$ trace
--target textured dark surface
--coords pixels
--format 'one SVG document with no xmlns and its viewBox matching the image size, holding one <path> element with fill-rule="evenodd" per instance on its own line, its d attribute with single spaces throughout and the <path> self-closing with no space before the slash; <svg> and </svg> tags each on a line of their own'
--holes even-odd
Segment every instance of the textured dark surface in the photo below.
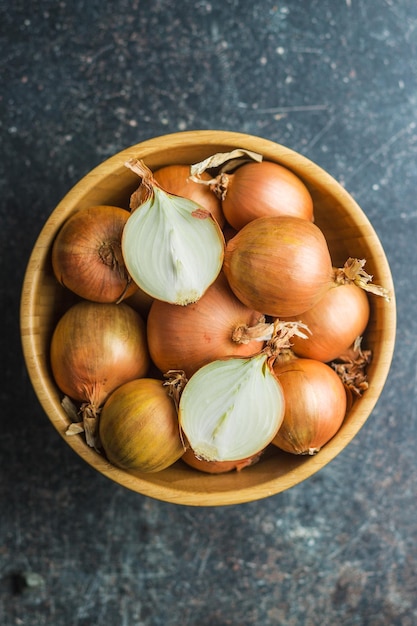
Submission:
<svg viewBox="0 0 417 626">
<path fill-rule="evenodd" d="M 2 356 L 0 462 L 0 619 L 1 626 L 227 626 L 413 625 L 417 623 L 416 345 L 417 225 L 417 5 L 415 0 L 302 0 L 294 2 L 226 0 L 67 1 L 0 1 L 1 57 L 0 122 L 1 126 L 0 193 Z M 174 131 L 211 128 L 241 131 L 266 137 L 297 150 L 328 170 L 358 201 L 378 232 L 392 267 L 398 302 L 397 347 L 387 385 L 370 419 L 347 449 L 313 478 L 282 494 L 255 503 L 215 509 L 175 506 L 130 493 L 92 470 L 61 441 L 42 411 L 29 382 L 21 353 L 18 318 L 20 291 L 27 260 L 42 225 L 63 195 L 89 170 L 114 153 L 144 139 Z"/>
</svg>

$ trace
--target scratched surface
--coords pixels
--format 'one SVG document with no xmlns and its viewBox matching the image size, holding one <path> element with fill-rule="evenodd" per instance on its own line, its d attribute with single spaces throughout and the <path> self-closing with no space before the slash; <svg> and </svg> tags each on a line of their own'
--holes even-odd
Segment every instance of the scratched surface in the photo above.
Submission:
<svg viewBox="0 0 417 626">
<path fill-rule="evenodd" d="M 190 0 L 27 2 L 0 3 L 1 87 L 0 101 L 1 157 L 0 161 L 2 366 L 0 460 L 0 625 L 5 626 L 253 626 L 412 625 L 417 623 L 416 345 L 417 223 L 417 5 L 415 0 L 314 0 L 286 1 Z M 283 494 L 251 504 L 215 509 L 173 506 L 128 492 L 91 470 L 57 436 L 42 411 L 29 384 L 20 350 L 18 319 L 20 289 L 29 253 L 44 222 L 62 196 L 90 169 L 119 150 L 147 138 L 169 132 L 198 128 L 230 129 L 255 134 L 283 143 L 318 163 L 346 186 L 373 222 L 390 260 L 396 286 L 399 318 L 397 348 L 389 379 L 372 417 L 349 447 L 318 475 Z"/>
</svg>

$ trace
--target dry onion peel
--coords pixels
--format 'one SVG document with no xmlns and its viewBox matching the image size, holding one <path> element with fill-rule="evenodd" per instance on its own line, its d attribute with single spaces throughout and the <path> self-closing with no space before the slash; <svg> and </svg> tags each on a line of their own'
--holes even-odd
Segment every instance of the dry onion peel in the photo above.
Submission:
<svg viewBox="0 0 417 626">
<path fill-rule="evenodd" d="M 198 163 L 192 165 L 190 169 L 190 178 L 195 182 L 209 185 L 215 181 L 205 180 L 201 179 L 201 175 L 207 170 L 220 168 L 221 172 L 231 171 L 237 165 L 248 161 L 251 162 L 261 162 L 263 158 L 261 154 L 239 148 L 229 152 L 217 153 Z"/>
<path fill-rule="evenodd" d="M 390 291 L 382 286 L 373 284 L 372 282 L 373 276 L 368 274 L 364 269 L 366 261 L 365 259 L 360 259 L 349 257 L 343 267 L 335 270 L 335 280 L 336 284 L 341 284 L 352 283 L 370 293 L 383 297 L 389 303 L 391 299 Z"/>
<path fill-rule="evenodd" d="M 191 200 L 167 193 L 156 184 L 150 170 L 140 161 L 133 159 L 125 164 L 142 177 L 141 187 L 132 195 L 131 204 L 133 211 L 125 226 L 122 237 L 122 252 L 127 269 L 138 286 L 154 298 L 175 304 L 186 305 L 199 299 L 220 272 L 224 255 L 224 239 L 220 227 L 210 213 Z"/>
<path fill-rule="evenodd" d="M 356 397 L 360 396 L 368 389 L 369 385 L 367 375 L 367 368 L 372 359 L 372 351 L 362 349 L 362 344 L 363 338 L 358 336 L 350 348 L 336 359 L 330 364 L 333 369 L 337 373 L 347 389 Z"/>
</svg>

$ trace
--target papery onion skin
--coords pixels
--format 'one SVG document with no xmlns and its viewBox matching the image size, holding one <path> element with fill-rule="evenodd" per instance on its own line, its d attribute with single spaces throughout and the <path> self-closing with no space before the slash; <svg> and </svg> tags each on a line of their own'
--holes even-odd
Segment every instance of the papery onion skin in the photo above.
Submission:
<svg viewBox="0 0 417 626">
<path fill-rule="evenodd" d="M 362 335 L 366 328 L 369 320 L 370 310 L 369 298 L 364 290 L 354 284 L 344 284 L 331 287 L 324 295 L 312 308 L 298 316 L 289 319 L 286 321 L 300 321 L 308 326 L 310 332 L 305 340 L 294 336 L 292 348 L 295 354 L 300 357 L 313 359 L 325 362 L 329 362 L 343 354 L 354 342 L 357 337 Z"/>
<path fill-rule="evenodd" d="M 113 392 L 106 402 L 101 412 L 99 428 L 101 442 L 108 460 L 117 467 L 128 470 L 152 473 L 162 471 L 180 459 L 184 452 L 184 447 L 180 435 L 175 405 L 161 381 L 153 378 L 144 378 L 126 383 Z"/>
<path fill-rule="evenodd" d="M 79 210 L 68 218 L 59 231 L 54 241 L 52 249 L 52 265 L 55 276 L 59 282 L 82 298 L 98 302 L 117 302 L 131 295 L 137 290 L 137 286 L 132 280 L 124 264 L 121 249 L 121 241 L 123 229 L 130 215 L 129 211 L 116 206 L 98 205 Z"/>
<path fill-rule="evenodd" d="M 212 192 L 208 186 L 194 182 L 190 178 L 190 166 L 182 164 L 173 164 L 161 168 L 153 172 L 154 179 L 165 191 L 192 200 L 210 212 L 222 229 L 225 220 L 221 205 L 221 201 Z M 202 180 L 208 180 L 211 178 L 208 173 L 204 172 L 200 176 Z"/>
<path fill-rule="evenodd" d="M 150 362 L 146 339 L 146 331 L 144 323 L 139 314 L 125 303 L 115 304 L 81 301 L 70 308 L 57 323 L 52 336 L 50 352 L 52 372 L 57 386 L 69 397 L 76 401 L 89 403 L 94 409 L 98 409 L 118 386 L 128 381 L 146 375 Z"/>
<path fill-rule="evenodd" d="M 275 363 L 274 372 L 283 388 L 285 400 L 285 412 L 282 424 L 272 443 L 282 450 L 297 455 L 316 454 L 338 432 L 345 418 L 347 406 L 347 398 L 345 388 L 339 377 L 327 364 L 310 359 L 293 358 L 283 363 Z"/>
<path fill-rule="evenodd" d="M 188 378 L 205 364 L 216 359 L 228 356 L 249 356 L 259 352 L 263 345 L 262 341 L 252 340 L 247 343 L 239 343 L 233 340 L 233 333 L 237 328 L 255 326 L 262 318 L 261 314 L 243 305 L 232 292 L 222 271 L 217 279 L 197 302 L 183 307 L 156 300 L 152 304 L 147 321 L 147 338 L 151 359 L 161 372 L 165 373 L 169 370 L 183 370 Z"/>
<path fill-rule="evenodd" d="M 313 221 L 313 200 L 307 188 L 300 178 L 287 168 L 269 161 L 261 161 L 242 165 L 232 174 L 227 174 L 227 186 L 222 204 L 223 212 L 227 222 L 237 230 L 254 219 L 265 216 L 280 215 L 291 215 Z"/>
<path fill-rule="evenodd" d="M 238 461 L 207 461 L 196 456 L 191 448 L 188 448 L 182 457 L 182 460 L 189 466 L 202 472 L 210 474 L 217 474 L 228 473 L 234 471 L 238 471 L 238 472 L 255 464 L 260 460 L 262 454 L 257 454 L 252 457 Z"/>
<path fill-rule="evenodd" d="M 288 317 L 298 315 L 311 308 L 324 294 L 332 284 L 332 263 L 326 240 L 321 230 L 313 223 L 305 219 L 288 216 L 259 218 L 247 224 L 227 243 L 223 268 L 230 286 L 237 297 L 247 306 L 273 317 Z"/>
</svg>

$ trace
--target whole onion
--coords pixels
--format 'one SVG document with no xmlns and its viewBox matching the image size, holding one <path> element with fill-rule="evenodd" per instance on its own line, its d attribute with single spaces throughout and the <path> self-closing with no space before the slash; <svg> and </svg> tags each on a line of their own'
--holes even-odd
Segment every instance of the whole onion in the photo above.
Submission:
<svg viewBox="0 0 417 626">
<path fill-rule="evenodd" d="M 298 315 L 311 308 L 324 294 L 332 283 L 333 272 L 331 259 L 326 240 L 322 232 L 314 223 L 298 217 L 282 216 L 259 218 L 248 223 L 227 243 L 223 269 L 231 288 L 237 297 L 248 307 L 274 317 L 288 317 Z"/>
<path fill-rule="evenodd" d="M 227 222 L 237 230 L 249 222 L 259 217 L 267 216 L 290 215 L 306 219 L 313 220 L 313 200 L 307 188 L 298 176 L 285 167 L 269 161 L 245 163 L 232 173 L 221 174 L 214 188 L 215 192 L 222 198 L 222 209 Z"/>
<path fill-rule="evenodd" d="M 180 435 L 175 405 L 162 381 L 151 378 L 143 378 L 126 383 L 113 392 L 106 402 L 101 412 L 99 429 L 102 446 L 109 461 L 120 468 L 148 473 L 160 471 L 170 466 L 184 454 L 184 448 Z"/>
<path fill-rule="evenodd" d="M 347 397 L 344 385 L 335 371 L 328 365 L 319 361 L 285 355 L 276 361 L 273 368 L 275 374 L 282 387 L 285 401 L 284 419 L 278 432 L 272 443 L 284 451 L 296 454 L 316 454 L 338 432 L 346 415 L 347 403 Z"/>
<path fill-rule="evenodd" d="M 90 439 L 86 430 L 87 443 L 96 446 L 96 419 L 105 400 L 117 387 L 128 381 L 144 376 L 149 366 L 149 355 L 147 347 L 145 325 L 139 314 L 126 304 L 111 304 L 82 301 L 72 306 L 61 318 L 54 329 L 50 350 L 52 374 L 59 389 L 72 399 L 82 403 L 83 417 L 93 420 L 84 424 L 90 424 L 93 431 Z"/>
<path fill-rule="evenodd" d="M 59 231 L 54 241 L 52 249 L 52 265 L 55 276 L 59 282 L 82 298 L 98 302 L 117 302 L 131 295 L 137 290 L 137 286 L 132 280 L 125 266 L 121 249 L 121 240 L 123 229 L 130 215 L 129 211 L 118 207 L 102 205 L 81 209 L 68 218 Z"/>
<path fill-rule="evenodd" d="M 160 168 L 153 173 L 154 179 L 165 191 L 192 200 L 210 212 L 222 228 L 225 221 L 220 200 L 212 192 L 208 186 L 197 183 L 190 179 L 190 166 L 182 164 L 174 164 Z M 210 179 L 209 173 L 203 173 L 200 178 L 205 181 Z"/>
<path fill-rule="evenodd" d="M 147 323 L 147 337 L 151 359 L 161 372 L 165 373 L 169 370 L 183 370 L 188 378 L 203 365 L 213 360 L 227 356 L 248 356 L 259 352 L 263 345 L 262 337 L 267 325 L 262 323 L 263 315 L 243 305 L 232 292 L 222 272 L 197 302 L 183 307 L 160 301 L 155 299 L 149 311 Z"/>
</svg>

